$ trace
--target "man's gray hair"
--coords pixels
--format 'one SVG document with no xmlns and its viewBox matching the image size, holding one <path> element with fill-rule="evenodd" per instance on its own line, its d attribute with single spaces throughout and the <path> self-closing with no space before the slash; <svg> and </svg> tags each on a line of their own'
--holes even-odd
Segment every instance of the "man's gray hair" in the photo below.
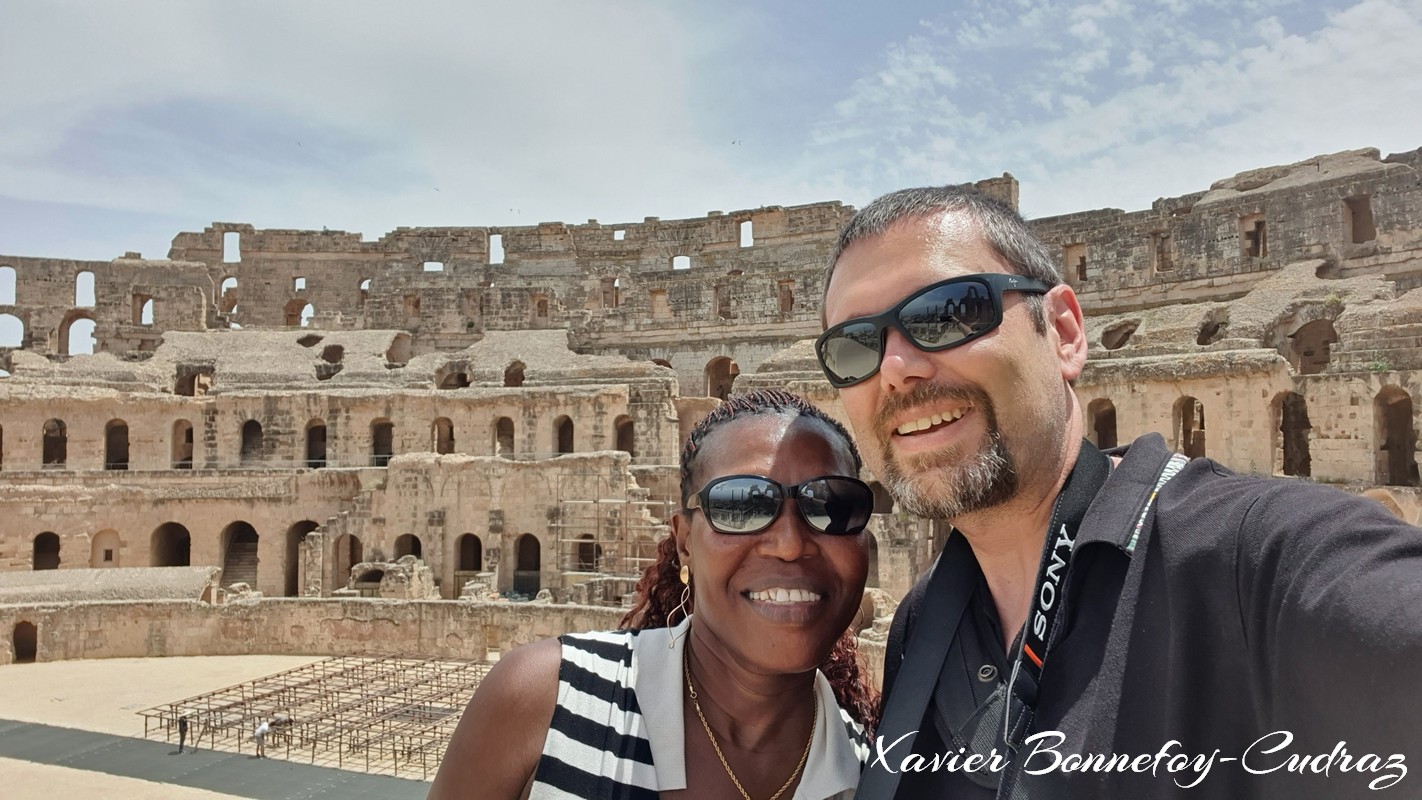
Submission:
<svg viewBox="0 0 1422 800">
<path fill-rule="evenodd" d="M 1016 273 L 1055 286 L 1064 282 L 1057 260 L 1014 209 L 968 185 L 912 188 L 900 190 L 884 195 L 857 211 L 841 231 L 826 268 L 823 284 L 826 297 L 838 261 L 844 252 L 857 241 L 881 235 L 900 221 L 936 217 L 946 213 L 963 213 L 975 222 L 989 245 L 1007 261 Z M 1040 295 L 1028 295 L 1027 300 L 1035 326 L 1042 334 L 1047 329 Z"/>
</svg>

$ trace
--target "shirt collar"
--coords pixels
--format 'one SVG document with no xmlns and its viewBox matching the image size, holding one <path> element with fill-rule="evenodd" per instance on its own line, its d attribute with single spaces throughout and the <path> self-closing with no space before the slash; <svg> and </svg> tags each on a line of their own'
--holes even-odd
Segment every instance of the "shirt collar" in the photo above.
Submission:
<svg viewBox="0 0 1422 800">
<path fill-rule="evenodd" d="M 688 788 L 685 765 L 685 721 L 683 712 L 684 676 L 682 667 L 691 616 L 675 627 L 642 630 L 637 637 L 632 660 L 632 682 L 646 726 L 659 790 L 668 791 Z M 793 800 L 823 800 L 854 789 L 859 781 L 860 763 L 846 729 L 828 679 L 817 670 L 815 684 L 819 715 L 809 753 Z"/>
</svg>

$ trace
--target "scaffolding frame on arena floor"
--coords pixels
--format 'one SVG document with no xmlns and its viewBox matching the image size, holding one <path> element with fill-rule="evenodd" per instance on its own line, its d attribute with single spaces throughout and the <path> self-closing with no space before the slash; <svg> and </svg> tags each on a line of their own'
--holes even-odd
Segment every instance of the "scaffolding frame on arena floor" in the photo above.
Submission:
<svg viewBox="0 0 1422 800">
<path fill-rule="evenodd" d="M 254 730 L 263 719 L 271 723 L 266 739 L 266 753 L 275 757 L 380 774 L 432 776 L 469 699 L 492 665 L 487 662 L 436 658 L 425 659 L 380 655 L 330 657 L 287 671 L 137 712 L 144 718 L 145 738 L 177 739 L 177 720 L 186 714 L 189 724 L 188 739 L 191 745 L 226 751 L 255 751 Z"/>
</svg>

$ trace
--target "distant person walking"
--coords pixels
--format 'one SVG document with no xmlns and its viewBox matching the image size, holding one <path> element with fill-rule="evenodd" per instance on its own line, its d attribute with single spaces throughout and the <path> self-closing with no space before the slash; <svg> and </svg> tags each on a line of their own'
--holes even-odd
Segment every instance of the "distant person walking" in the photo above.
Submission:
<svg viewBox="0 0 1422 800">
<path fill-rule="evenodd" d="M 189 729 L 188 715 L 184 714 L 177 719 L 177 726 L 179 738 L 179 753 L 184 753 L 185 742 Z"/>
<path fill-rule="evenodd" d="M 269 723 L 266 719 L 262 719 L 256 728 L 253 737 L 256 744 L 256 755 L 259 759 L 265 757 L 265 738 L 270 729 Z"/>
</svg>

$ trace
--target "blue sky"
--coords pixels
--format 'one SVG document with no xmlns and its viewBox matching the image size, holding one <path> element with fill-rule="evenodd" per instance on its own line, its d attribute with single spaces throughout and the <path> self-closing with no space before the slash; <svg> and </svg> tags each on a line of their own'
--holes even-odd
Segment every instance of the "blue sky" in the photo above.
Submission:
<svg viewBox="0 0 1422 800">
<path fill-rule="evenodd" d="M 1395 153 L 1422 145 L 1422 0 L 1167 0 L 1163 2 L 773 2 L 404 2 L 70 2 L 17 0 L 0 10 L 0 254 L 105 259 L 133 250 L 164 257 L 173 235 L 220 219 L 266 227 L 356 230 L 371 239 L 401 225 L 512 225 L 554 220 L 624 222 L 829 200 L 861 205 L 884 191 L 911 185 L 970 181 L 1011 172 L 1021 181 L 1024 213 L 1042 216 L 1100 207 L 1145 208 L 1157 197 L 1189 193 L 1242 170 L 1365 146 Z"/>
</svg>

